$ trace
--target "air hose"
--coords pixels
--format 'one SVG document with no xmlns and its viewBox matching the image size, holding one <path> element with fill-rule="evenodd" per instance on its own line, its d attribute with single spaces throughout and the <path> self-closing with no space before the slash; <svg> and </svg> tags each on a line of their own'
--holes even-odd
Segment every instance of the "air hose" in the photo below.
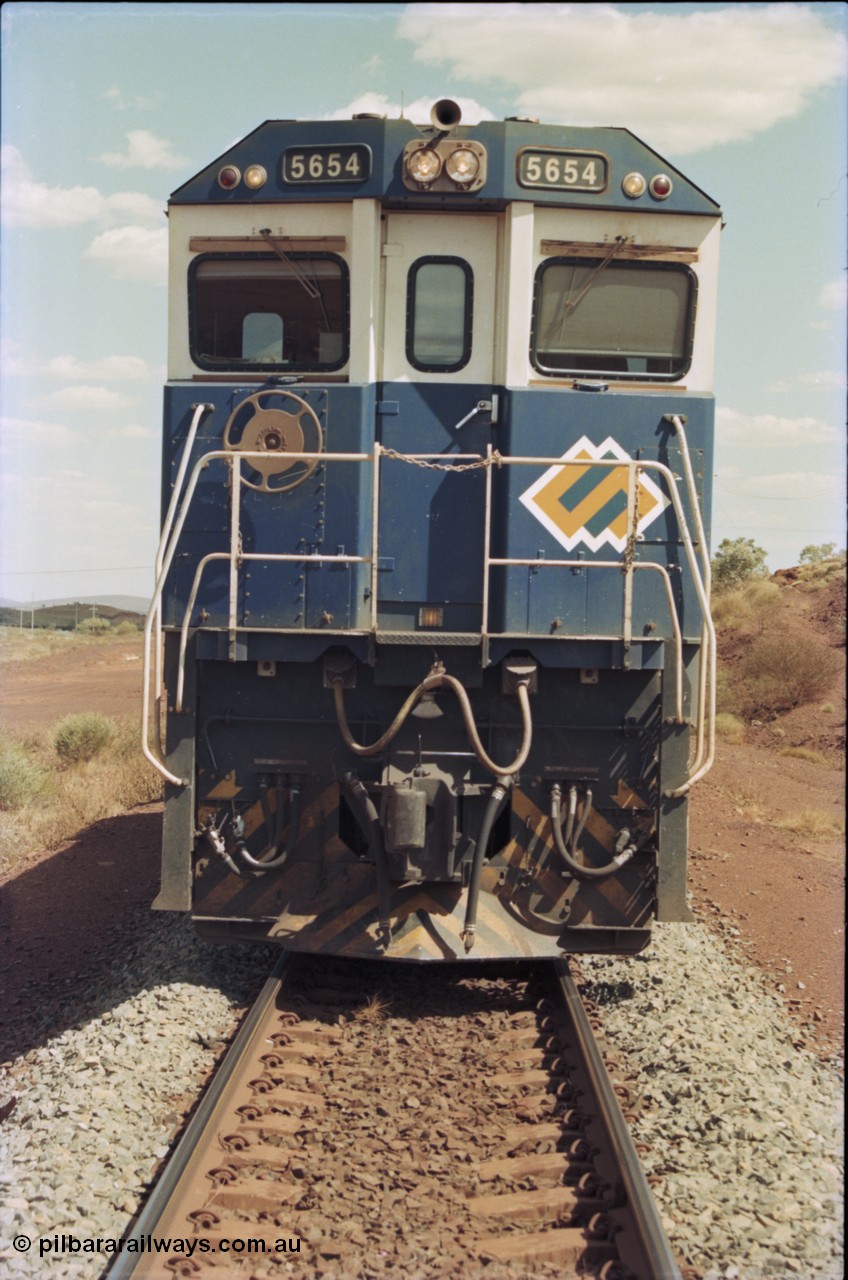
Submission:
<svg viewBox="0 0 848 1280">
<path fill-rule="evenodd" d="M 383 833 L 376 806 L 361 780 L 352 771 L 342 775 L 340 781 L 350 803 L 354 815 L 367 841 L 374 861 L 377 881 L 379 929 L 383 946 L 391 942 L 391 906 L 390 885 Z"/>
<path fill-rule="evenodd" d="M 591 804 L 591 791 L 587 791 L 583 811 L 572 839 L 572 833 L 576 811 L 577 794 L 575 786 L 570 788 L 568 814 L 566 820 L 566 837 L 563 837 L 561 809 L 561 786 L 556 782 L 551 789 L 551 803 L 550 820 L 555 847 L 569 870 L 578 880 L 600 880 L 616 873 L 638 851 L 639 843 L 631 838 L 628 830 L 623 831 L 619 839 L 622 848 L 618 850 L 612 860 L 601 866 L 587 866 L 577 861 L 573 854 L 585 826 Z"/>
<path fill-rule="evenodd" d="M 262 873 L 282 867 L 292 852 L 297 842 L 299 834 L 300 804 L 301 791 L 299 786 L 293 784 L 289 789 L 290 813 L 289 836 L 282 853 L 278 853 L 282 839 L 283 813 L 282 794 L 283 788 L 278 788 L 276 812 L 271 843 L 266 852 L 272 856 L 255 858 L 248 852 L 243 840 L 238 843 L 238 852 L 243 863 L 252 870 Z M 267 828 L 271 833 L 272 817 L 267 797 L 267 783 L 261 783 L 260 788 L 260 800 Z"/>
</svg>

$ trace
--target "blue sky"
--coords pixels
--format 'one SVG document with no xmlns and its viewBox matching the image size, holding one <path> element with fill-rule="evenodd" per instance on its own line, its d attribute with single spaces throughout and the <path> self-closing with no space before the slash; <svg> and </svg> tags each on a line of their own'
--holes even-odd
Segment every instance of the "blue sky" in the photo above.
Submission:
<svg viewBox="0 0 848 1280">
<path fill-rule="evenodd" d="M 454 4 L 372 5 L 11 3 L 2 6 L 2 298 L 0 314 L 0 597 L 24 602 L 100 594 L 149 594 L 157 534 L 160 413 L 165 361 L 165 203 L 170 192 L 266 118 L 343 116 L 369 109 L 423 120 L 431 102 L 444 95 L 461 100 L 466 119 L 531 113 L 546 122 L 630 127 L 721 203 L 725 213 L 716 380 L 718 415 L 714 541 L 745 535 L 766 548 L 771 569 L 793 565 L 805 544 L 845 543 L 845 442 L 846 8 L 841 4 Z"/>
</svg>

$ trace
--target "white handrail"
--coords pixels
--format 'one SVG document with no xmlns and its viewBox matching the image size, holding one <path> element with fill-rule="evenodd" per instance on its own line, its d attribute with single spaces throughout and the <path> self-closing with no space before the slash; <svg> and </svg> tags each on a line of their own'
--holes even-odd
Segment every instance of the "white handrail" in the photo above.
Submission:
<svg viewBox="0 0 848 1280">
<path fill-rule="evenodd" d="M 702 667 L 708 671 L 709 711 L 706 717 L 706 693 L 697 721 L 707 720 L 709 727 L 709 751 L 705 762 L 698 751 L 689 780 L 666 795 L 673 797 L 684 795 L 711 767 L 714 756 L 715 685 L 715 632 L 709 612 L 709 603 L 677 487 L 677 478 L 665 464 L 635 459 L 591 459 L 591 467 L 628 468 L 628 489 L 634 489 L 640 471 L 650 470 L 663 480 L 676 516 L 702 616 Z M 226 460 L 230 466 L 254 459 L 267 461 L 267 451 L 235 451 L 222 449 L 210 451 L 197 460 L 178 511 L 173 497 L 157 558 L 157 583 L 145 627 L 145 691 L 143 699 L 143 754 L 172 784 L 185 785 L 151 752 L 148 744 L 149 712 L 150 633 L 154 620 L 160 619 L 162 593 L 201 473 L 213 460 Z M 232 533 L 230 551 L 207 554 L 197 567 L 188 606 L 182 622 L 176 709 L 182 708 L 187 634 L 203 571 L 212 560 L 300 561 L 310 559 L 355 563 L 371 563 L 372 631 L 376 628 L 376 582 L 378 566 L 379 481 L 376 475 L 372 495 L 371 557 L 290 554 L 241 553 Z M 682 632 L 667 568 L 647 562 L 633 562 L 631 568 L 661 573 L 677 652 L 675 667 L 676 719 L 682 723 Z M 493 566 L 528 565 L 536 567 L 606 568 L 627 569 L 625 561 L 597 561 L 575 560 L 551 561 L 489 558 L 487 544 L 484 574 Z M 482 465 L 580 466 L 585 468 L 588 460 L 557 457 L 519 456 L 492 458 L 480 455 L 446 455 L 457 458 L 478 457 Z M 287 453 L 288 461 L 373 462 L 375 474 L 386 451 L 376 444 L 373 453 Z M 704 536 L 684 434 L 682 455 L 702 553 L 705 557 Z M 402 457 L 411 461 L 444 460 L 445 454 L 409 454 Z M 233 618 L 233 580 L 231 572 L 229 626 L 231 641 L 238 630 Z M 186 468 L 181 464 L 178 480 L 181 485 Z M 709 584 L 709 565 L 706 557 L 704 575 Z"/>
<path fill-rule="evenodd" d="M 715 641 L 711 650 L 707 643 L 707 628 L 704 620 L 701 633 L 702 649 L 699 663 L 697 733 L 695 758 L 691 766 L 690 778 L 683 791 L 678 790 L 675 795 L 683 794 L 713 766 L 715 752 L 715 695 L 717 656 Z M 711 598 L 711 566 L 704 527 L 698 500 L 688 443 L 682 418 L 678 415 L 668 415 L 667 419 L 675 429 L 679 437 L 681 454 L 690 506 L 694 514 L 696 532 L 701 553 L 704 587 L 708 602 Z M 710 709 L 707 715 L 707 702 L 708 690 L 710 690 Z"/>
</svg>

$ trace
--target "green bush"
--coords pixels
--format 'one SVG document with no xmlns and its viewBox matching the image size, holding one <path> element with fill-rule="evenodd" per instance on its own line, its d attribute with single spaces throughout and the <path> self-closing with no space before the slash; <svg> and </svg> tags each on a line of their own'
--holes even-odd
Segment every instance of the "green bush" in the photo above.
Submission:
<svg viewBox="0 0 848 1280">
<path fill-rule="evenodd" d="M 733 540 L 723 539 L 712 561 L 712 576 L 713 586 L 716 592 L 732 590 L 753 578 L 760 578 L 768 576 L 766 561 L 767 552 L 755 544 L 753 539 L 738 538 Z"/>
<path fill-rule="evenodd" d="M 17 744 L 10 744 L 0 748 L 0 809 L 11 810 L 22 808 L 37 796 L 43 788 L 46 780 L 44 772 L 30 760 L 24 748 Z"/>
<path fill-rule="evenodd" d="M 113 741 L 115 734 L 114 722 L 99 713 L 90 712 L 71 715 L 62 720 L 57 727 L 54 734 L 54 748 L 61 761 L 67 765 L 83 763 L 92 759 Z"/>
<path fill-rule="evenodd" d="M 141 628 L 135 623 L 128 619 L 123 619 L 114 629 L 116 636 L 139 635 Z"/>
<path fill-rule="evenodd" d="M 827 560 L 833 557 L 836 550 L 836 544 L 832 542 L 824 544 L 816 545 L 810 544 L 801 550 L 799 558 L 799 564 L 812 563 L 819 563 Z"/>
<path fill-rule="evenodd" d="M 101 635 L 112 630 L 111 625 L 108 619 L 97 616 L 84 619 L 76 625 L 75 630 L 83 634 L 96 635 Z"/>
</svg>

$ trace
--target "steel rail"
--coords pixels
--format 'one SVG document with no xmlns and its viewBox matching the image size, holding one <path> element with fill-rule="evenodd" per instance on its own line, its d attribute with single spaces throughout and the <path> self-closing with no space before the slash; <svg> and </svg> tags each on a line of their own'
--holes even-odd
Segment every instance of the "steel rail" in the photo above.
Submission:
<svg viewBox="0 0 848 1280">
<path fill-rule="evenodd" d="M 153 1234 L 189 1165 L 192 1158 L 242 1061 L 251 1047 L 254 1037 L 280 990 L 291 956 L 286 952 L 276 962 L 258 997 L 239 1027 L 237 1034 L 164 1169 L 131 1228 L 123 1233 L 123 1239 L 138 1238 Z M 103 1275 L 110 1280 L 124 1280 L 132 1275 L 137 1266 L 150 1261 L 148 1252 L 131 1253 L 121 1252 Z"/>
<path fill-rule="evenodd" d="M 681 1280 L 681 1274 L 672 1253 L 650 1188 L 597 1044 L 580 996 L 565 960 L 554 960 L 554 969 L 572 1024 L 581 1056 L 598 1109 L 598 1117 L 604 1129 L 618 1169 L 642 1259 L 636 1266 L 628 1255 L 627 1264 L 641 1280 Z"/>
</svg>

